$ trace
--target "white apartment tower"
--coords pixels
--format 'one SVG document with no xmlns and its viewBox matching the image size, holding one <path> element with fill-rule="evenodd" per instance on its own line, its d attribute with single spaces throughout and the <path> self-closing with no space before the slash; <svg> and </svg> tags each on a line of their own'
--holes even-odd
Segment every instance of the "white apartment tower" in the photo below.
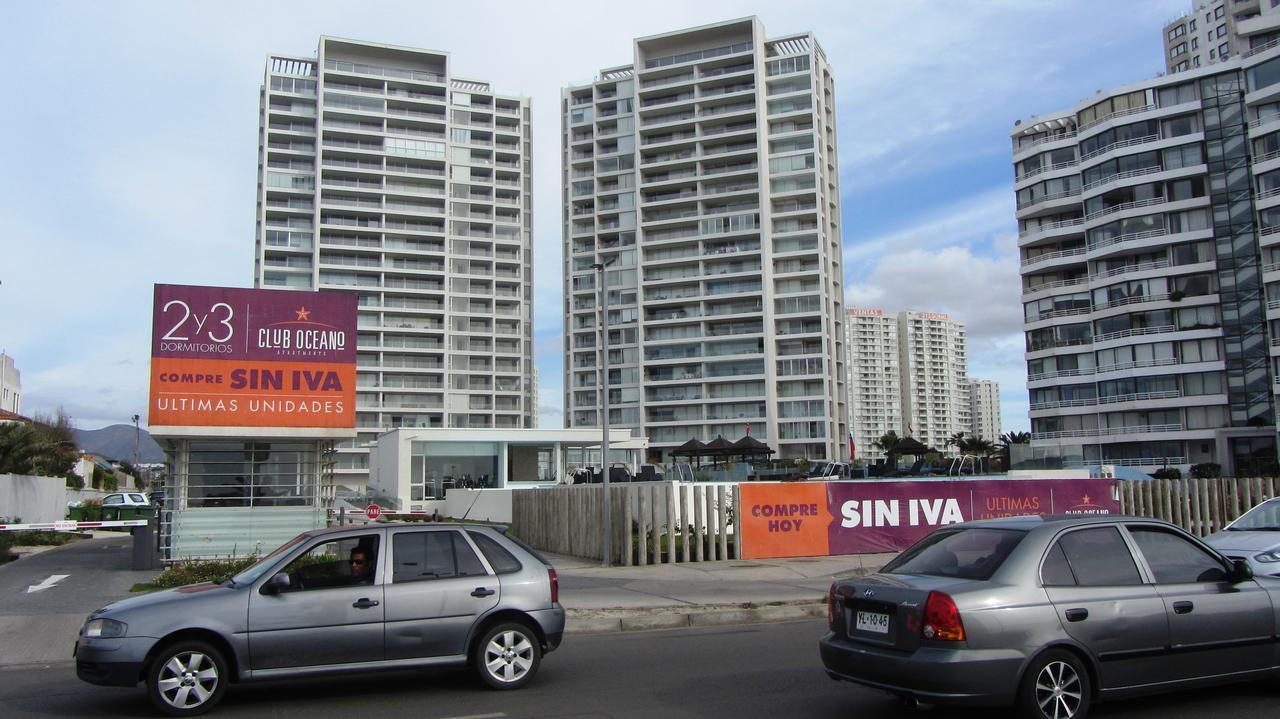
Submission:
<svg viewBox="0 0 1280 719">
<path fill-rule="evenodd" d="M 847 454 L 840 214 L 833 73 L 811 32 L 769 39 L 755 17 L 636 39 L 629 64 L 602 70 L 593 83 L 563 90 L 563 122 L 566 421 L 570 427 L 600 426 L 602 371 L 596 267 L 605 278 L 610 426 L 634 428 L 649 436 L 652 461 L 667 461 L 669 450 L 689 440 L 737 439 L 747 432 L 778 450 L 780 457 L 830 458 Z"/>
<path fill-rule="evenodd" d="M 16 414 L 21 414 L 21 375 L 12 356 L 0 352 L 0 409 Z"/>
<path fill-rule="evenodd" d="M 970 431 L 970 409 L 968 391 L 965 324 L 953 320 L 946 314 L 908 310 L 898 315 L 902 410 L 907 433 L 926 445 L 940 451 L 945 449 L 949 438 L 957 433 Z"/>
<path fill-rule="evenodd" d="M 969 434 L 993 442 L 998 442 L 1002 433 L 1001 429 L 999 384 L 995 381 L 983 379 L 971 379 L 969 383 L 970 411 L 970 425 Z"/>
<path fill-rule="evenodd" d="M 885 455 L 872 445 L 890 430 L 901 435 L 904 429 L 901 400 L 901 376 L 897 317 L 881 309 L 848 308 L 845 319 L 845 336 L 849 422 L 850 431 L 854 438 L 857 458 L 865 460 L 881 459 Z"/>
<path fill-rule="evenodd" d="M 1033 454 L 1044 465 L 1121 464 L 1145 469 L 1217 462 L 1226 475 L 1251 476 L 1276 462 L 1275 394 L 1280 392 L 1280 206 L 1280 15 L 1266 1 L 1260 15 L 1235 24 L 1243 47 L 1223 61 L 1104 91 L 1064 110 L 1038 116 L 1012 127 Z"/>
<path fill-rule="evenodd" d="M 1188 12 L 1166 24 L 1163 29 L 1166 68 L 1169 73 L 1184 71 L 1227 60 L 1250 48 L 1249 40 L 1243 36 L 1249 31 L 1248 24 L 1258 18 L 1265 11 L 1274 12 L 1274 0 L 1196 0 Z"/>
<path fill-rule="evenodd" d="M 381 431 L 396 427 L 529 428 L 536 409 L 532 400 L 530 133 L 529 98 L 495 94 L 488 83 L 455 77 L 448 53 L 322 36 L 316 57 L 269 56 L 261 93 L 255 280 L 256 287 L 346 290 L 359 293 L 357 408 L 358 438 L 337 448 L 337 483 L 359 488 L 367 480 L 368 445 Z"/>
</svg>

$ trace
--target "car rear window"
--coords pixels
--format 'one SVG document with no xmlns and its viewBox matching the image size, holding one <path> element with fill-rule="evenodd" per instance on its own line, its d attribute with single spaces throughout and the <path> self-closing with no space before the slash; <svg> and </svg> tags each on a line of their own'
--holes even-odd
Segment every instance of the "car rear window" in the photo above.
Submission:
<svg viewBox="0 0 1280 719">
<path fill-rule="evenodd" d="M 549 567 L 554 566 L 536 550 L 515 536 L 505 531 L 500 530 L 503 536 L 506 540 L 511 542 L 528 553 L 543 564 Z"/>
<path fill-rule="evenodd" d="M 981 580 L 989 579 L 1026 535 L 1025 531 L 1020 530 L 985 528 L 966 528 L 954 530 L 940 530 L 922 539 L 889 563 L 882 571 L 892 574 L 917 574 Z"/>
<path fill-rule="evenodd" d="M 478 532 L 472 531 L 468 533 L 494 570 L 496 574 L 508 574 L 518 572 L 522 569 L 522 565 L 517 558 L 495 540 L 490 537 Z"/>
</svg>

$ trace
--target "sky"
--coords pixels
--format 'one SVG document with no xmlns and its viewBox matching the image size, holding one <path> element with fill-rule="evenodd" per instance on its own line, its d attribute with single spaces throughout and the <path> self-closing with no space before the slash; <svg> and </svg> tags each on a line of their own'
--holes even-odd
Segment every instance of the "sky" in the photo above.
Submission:
<svg viewBox="0 0 1280 719">
<path fill-rule="evenodd" d="M 146 415 L 151 292 L 153 283 L 252 286 L 259 90 L 268 53 L 314 56 L 321 34 L 448 51 L 455 75 L 489 81 L 496 92 L 533 98 L 534 319 L 542 427 L 563 426 L 559 98 L 562 87 L 589 83 L 599 69 L 630 63 L 633 38 L 751 15 L 759 15 L 770 37 L 813 30 L 835 70 L 846 296 L 849 306 L 946 312 L 968 325 L 969 375 L 1001 382 L 1003 431 L 1028 429 L 1009 131 L 1016 120 L 1071 107 L 1099 90 L 1153 77 L 1163 70 L 1161 28 L 1190 7 L 1191 0 L 946 0 L 735 2 L 465 2 L 115 2 L 24 2 L 6 7 L 9 100 L 0 116 L 0 136 L 8 138 L 0 164 L 0 349 L 14 358 L 22 374 L 24 415 L 65 410 L 80 428 L 95 428 Z"/>
</svg>

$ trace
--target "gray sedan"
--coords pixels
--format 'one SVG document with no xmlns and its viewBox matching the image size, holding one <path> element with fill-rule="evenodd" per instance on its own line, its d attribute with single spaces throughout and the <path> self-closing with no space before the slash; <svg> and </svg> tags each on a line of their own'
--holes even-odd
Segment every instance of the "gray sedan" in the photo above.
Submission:
<svg viewBox="0 0 1280 719">
<path fill-rule="evenodd" d="M 829 676 L 890 691 L 911 702 L 1017 706 L 1023 716 L 1038 719 L 1084 719 L 1092 702 L 1194 686 L 1273 677 L 1280 671 L 1280 580 L 1254 576 L 1246 562 L 1231 562 L 1175 526 L 1153 520 L 1112 516 L 1020 517 L 957 524 L 937 530 L 895 558 L 878 574 L 832 584 L 829 600 L 829 632 L 820 641 L 820 653 Z"/>
<path fill-rule="evenodd" d="M 1257 505 L 1228 525 L 1225 529 L 1206 538 L 1205 542 L 1229 558 L 1247 561 L 1256 575 L 1280 576 L 1280 498 L 1273 498 Z"/>
<path fill-rule="evenodd" d="M 120 601 L 93 612 L 81 629 L 75 652 L 77 676 L 90 683 L 128 687 L 144 681 L 154 707 L 167 714 L 179 716 L 201 714 L 217 704 L 229 683 L 384 669 L 470 665 L 491 688 L 516 689 L 534 678 L 543 654 L 557 648 L 563 635 L 565 613 L 558 601 L 558 579 L 554 568 L 526 545 L 494 528 L 471 525 L 363 525 L 301 534 L 246 570 L 222 582 L 199 584 Z"/>
</svg>

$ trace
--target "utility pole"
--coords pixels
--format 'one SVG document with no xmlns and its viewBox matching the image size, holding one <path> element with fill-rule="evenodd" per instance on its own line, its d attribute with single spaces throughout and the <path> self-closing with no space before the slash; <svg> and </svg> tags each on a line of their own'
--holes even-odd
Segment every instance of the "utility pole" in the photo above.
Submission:
<svg viewBox="0 0 1280 719">
<path fill-rule="evenodd" d="M 135 445 L 133 455 L 133 465 L 135 472 L 135 482 L 140 484 L 142 480 L 141 475 L 141 469 L 139 468 L 140 454 L 140 429 L 139 427 L 140 415 L 134 414 L 131 419 L 135 427 Z M 139 486 L 138 489 L 145 489 Z"/>
</svg>

